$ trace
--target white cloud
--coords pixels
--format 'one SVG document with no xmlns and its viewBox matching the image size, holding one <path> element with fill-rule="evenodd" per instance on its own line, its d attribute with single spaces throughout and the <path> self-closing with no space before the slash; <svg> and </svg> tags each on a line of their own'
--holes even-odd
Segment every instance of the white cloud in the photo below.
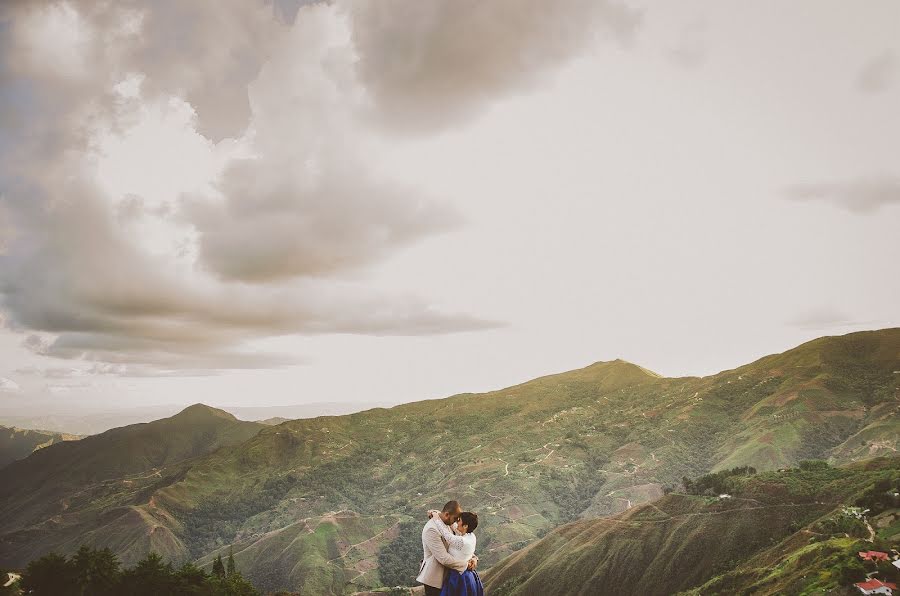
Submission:
<svg viewBox="0 0 900 596">
<path fill-rule="evenodd" d="M 19 392 L 21 389 L 18 383 L 17 383 L 11 379 L 4 377 L 0 377 L 0 392 Z"/>
<path fill-rule="evenodd" d="M 199 7 L 164 1 L 147 5 L 118 5 L 109 11 L 74 4 L 16 5 L 11 8 L 11 36 L 2 39 L 10 92 L 0 97 L 0 109 L 15 110 L 21 128 L 13 132 L 23 141 L 0 153 L 0 173 L 12 235 L 4 234 L 6 257 L 1 263 L 3 304 L 15 329 L 35 331 L 24 346 L 46 356 L 129 366 L 129 374 L 234 368 L 279 367 L 303 361 L 295 355 L 248 352 L 243 346 L 255 338 L 289 334 L 352 333 L 386 335 L 423 335 L 482 329 L 496 324 L 468 314 L 438 311 L 424 298 L 372 290 L 359 275 L 366 267 L 419 240 L 459 224 L 454 210 L 373 172 L 365 160 L 366 134 L 358 119 L 363 91 L 353 69 L 356 57 L 345 17 L 332 5 L 305 6 L 289 28 L 252 3 Z M 91 62 L 90 70 L 67 65 L 62 73 L 45 43 L 61 27 L 60 45 Z M 16 89 L 27 90 L 47 101 L 22 109 Z M 173 36 L 187 35 L 177 49 L 168 40 Z"/>
</svg>

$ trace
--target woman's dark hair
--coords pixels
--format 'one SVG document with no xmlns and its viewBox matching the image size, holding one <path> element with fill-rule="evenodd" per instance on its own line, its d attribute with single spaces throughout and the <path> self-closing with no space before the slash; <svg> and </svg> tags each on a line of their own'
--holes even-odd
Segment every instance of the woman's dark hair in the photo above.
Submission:
<svg viewBox="0 0 900 596">
<path fill-rule="evenodd" d="M 467 531 L 471 533 L 475 530 L 478 524 L 478 517 L 476 513 L 472 512 L 465 511 L 460 515 L 461 523 L 467 525 Z"/>
</svg>

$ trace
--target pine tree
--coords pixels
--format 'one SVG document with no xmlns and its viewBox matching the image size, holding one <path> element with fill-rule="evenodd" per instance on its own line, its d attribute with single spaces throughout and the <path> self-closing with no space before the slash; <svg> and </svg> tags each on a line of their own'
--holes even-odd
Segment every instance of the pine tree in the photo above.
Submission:
<svg viewBox="0 0 900 596">
<path fill-rule="evenodd" d="M 233 547 L 229 547 L 229 553 L 227 561 L 227 576 L 231 576 L 235 573 L 236 569 L 233 554 Z"/>
<path fill-rule="evenodd" d="M 222 560 L 221 555 L 217 555 L 212 567 L 212 572 L 214 576 L 222 578 L 225 577 L 225 569 Z"/>
</svg>

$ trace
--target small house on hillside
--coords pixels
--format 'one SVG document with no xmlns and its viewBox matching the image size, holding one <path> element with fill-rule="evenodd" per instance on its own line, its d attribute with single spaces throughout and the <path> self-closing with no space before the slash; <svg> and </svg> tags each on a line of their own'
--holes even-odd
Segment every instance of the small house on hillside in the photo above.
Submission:
<svg viewBox="0 0 900 596">
<path fill-rule="evenodd" d="M 892 583 L 886 583 L 874 578 L 867 581 L 853 584 L 860 590 L 861 593 L 866 595 L 881 594 L 891 596 L 898 587 Z"/>
<path fill-rule="evenodd" d="M 890 559 L 887 553 L 882 552 L 878 551 L 860 551 L 858 554 L 861 559 L 868 561 L 889 561 Z"/>
</svg>

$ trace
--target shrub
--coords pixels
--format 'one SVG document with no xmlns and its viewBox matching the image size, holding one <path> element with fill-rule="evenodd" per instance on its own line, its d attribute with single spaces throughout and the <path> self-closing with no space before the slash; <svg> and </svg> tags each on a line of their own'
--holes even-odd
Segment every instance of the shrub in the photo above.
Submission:
<svg viewBox="0 0 900 596">
<path fill-rule="evenodd" d="M 682 482 L 685 492 L 694 495 L 702 495 L 713 496 L 725 493 L 733 492 L 736 487 L 735 478 L 740 477 L 744 477 L 756 474 L 757 470 L 751 466 L 741 466 L 722 471 L 701 476 L 695 480 L 683 477 Z"/>
<path fill-rule="evenodd" d="M 799 462 L 799 469 L 806 471 L 812 471 L 825 470 L 831 467 L 826 461 L 822 460 L 804 460 Z"/>
</svg>

